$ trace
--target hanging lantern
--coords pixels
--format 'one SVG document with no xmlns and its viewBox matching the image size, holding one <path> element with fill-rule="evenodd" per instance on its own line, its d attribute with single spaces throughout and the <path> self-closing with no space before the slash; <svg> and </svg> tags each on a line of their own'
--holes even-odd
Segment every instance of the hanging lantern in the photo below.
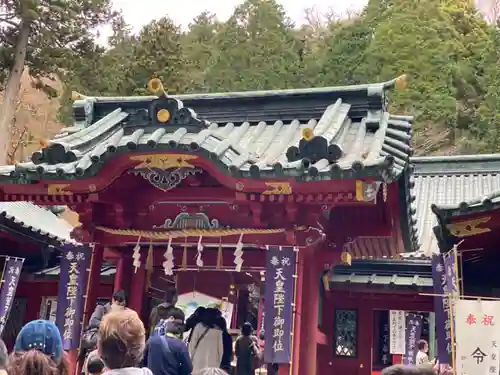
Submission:
<svg viewBox="0 0 500 375">
<path fill-rule="evenodd" d="M 164 271 L 166 276 L 172 276 L 173 274 L 174 262 L 173 247 L 171 246 L 172 240 L 172 238 L 169 238 L 169 239 L 166 252 L 164 254 L 165 261 L 163 263 Z"/>
<path fill-rule="evenodd" d="M 201 268 L 203 265 L 202 255 L 203 249 L 202 240 L 202 236 L 200 236 L 199 239 L 197 246 L 197 250 L 196 263 L 197 267 Z"/>
<path fill-rule="evenodd" d="M 237 272 L 241 272 L 243 261 L 242 257 L 243 255 L 243 241 L 242 243 L 243 234 L 240 235 L 240 236 L 234 252 L 234 257 L 235 271 Z"/>
<path fill-rule="evenodd" d="M 141 263 L 140 258 L 141 258 L 140 249 L 141 251 L 140 243 L 141 237 L 139 237 L 135 246 L 133 250 L 133 256 L 132 254 L 133 261 L 133 265 L 135 268 L 134 274 L 135 273 L 136 273 L 139 268 L 141 267 Z"/>
</svg>

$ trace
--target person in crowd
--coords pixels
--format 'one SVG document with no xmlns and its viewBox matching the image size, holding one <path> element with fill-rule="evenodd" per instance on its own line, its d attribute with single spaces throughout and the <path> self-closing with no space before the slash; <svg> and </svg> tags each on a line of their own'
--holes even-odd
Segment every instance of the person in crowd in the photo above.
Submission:
<svg viewBox="0 0 500 375">
<path fill-rule="evenodd" d="M 97 305 L 82 336 L 82 349 L 80 353 L 80 360 L 86 359 L 89 353 L 96 349 L 97 341 L 97 334 L 101 321 L 106 314 L 112 311 L 125 309 L 127 298 L 126 294 L 122 289 L 113 294 L 111 302 L 109 302 L 104 305 Z"/>
<path fill-rule="evenodd" d="M 206 368 L 199 371 L 193 372 L 193 374 L 191 375 L 227 375 L 229 374 L 225 371 L 219 368 Z"/>
<path fill-rule="evenodd" d="M 433 369 L 427 366 L 416 366 L 394 365 L 389 367 L 382 370 L 381 375 L 436 375 Z"/>
<path fill-rule="evenodd" d="M 260 350 L 257 337 L 253 333 L 253 328 L 250 322 L 245 322 L 242 327 L 240 336 L 235 340 L 235 355 L 237 360 L 236 365 L 236 375 L 254 375 L 255 371 L 259 366 Z"/>
<path fill-rule="evenodd" d="M 178 293 L 176 287 L 169 287 L 166 291 L 164 301 L 157 306 L 153 308 L 150 315 L 149 322 L 150 333 L 152 334 L 154 329 L 158 324 L 161 319 L 167 319 L 168 311 L 177 304 L 178 297 Z"/>
<path fill-rule="evenodd" d="M 431 364 L 431 363 L 428 356 L 429 345 L 428 345 L 427 341 L 422 339 L 418 341 L 418 351 L 416 357 L 416 365 L 427 365 Z"/>
<path fill-rule="evenodd" d="M 184 331 L 184 313 L 180 308 L 172 307 L 169 310 L 165 319 L 160 320 L 146 344 L 146 348 L 144 356 L 144 364 L 152 371 L 154 375 L 191 375 L 192 371 L 192 365 L 187 346 L 182 339 Z"/>
<path fill-rule="evenodd" d="M 99 355 L 107 368 L 106 375 L 152 375 L 152 372 L 147 368 L 142 368 L 136 367 L 142 362 L 145 346 L 145 342 L 146 334 L 144 325 L 135 311 L 127 309 L 108 312 L 104 317 L 98 330 L 98 341 L 97 345 Z"/>
<path fill-rule="evenodd" d="M 4 342 L 4 341 L 0 339 L 0 375 L 7 375 L 7 370 L 9 363 L 9 356 L 8 351 Z"/>
<path fill-rule="evenodd" d="M 63 360 L 62 340 L 59 330 L 55 324 L 46 320 L 36 320 L 28 323 L 22 328 L 17 337 L 14 348 L 7 371 L 11 375 L 64 375 L 69 373 L 67 366 L 67 362 Z"/>
<path fill-rule="evenodd" d="M 82 370 L 84 375 L 88 375 L 90 374 L 88 368 L 91 362 L 97 362 L 97 360 L 100 360 L 102 363 L 102 359 L 99 356 L 99 351 L 96 349 L 89 353 L 83 364 Z"/>
<path fill-rule="evenodd" d="M 205 368 L 218 367 L 231 372 L 232 348 L 232 339 L 228 332 L 226 322 L 220 310 L 220 306 L 213 308 L 198 307 L 193 314 L 186 322 L 186 329 L 191 331 L 189 336 L 188 343 L 189 352 L 192 360 L 194 370 L 198 371 Z"/>
<path fill-rule="evenodd" d="M 86 374 L 89 375 L 100 375 L 104 373 L 105 369 L 105 365 L 103 361 L 97 356 L 95 356 L 89 360 L 86 367 Z"/>
</svg>

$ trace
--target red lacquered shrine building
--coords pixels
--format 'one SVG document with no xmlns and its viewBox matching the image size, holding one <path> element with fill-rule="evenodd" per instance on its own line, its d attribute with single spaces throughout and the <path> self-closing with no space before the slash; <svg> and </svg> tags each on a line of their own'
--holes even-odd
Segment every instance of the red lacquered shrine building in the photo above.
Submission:
<svg viewBox="0 0 500 375">
<path fill-rule="evenodd" d="M 462 280 L 463 294 L 471 296 L 500 297 L 500 280 L 498 276 L 498 241 L 500 234 L 500 155 L 477 155 L 448 158 L 448 169 L 454 166 L 462 173 L 469 175 L 470 182 L 464 190 L 468 192 L 459 199 L 455 199 L 447 204 L 433 204 L 432 209 L 438 219 L 434 230 L 440 252 L 444 253 L 450 251 L 456 244 L 458 253 L 461 257 L 459 273 Z"/>
<path fill-rule="evenodd" d="M 161 82 L 153 79 L 149 86 L 159 95 L 147 97 L 79 97 L 74 104 L 74 126 L 65 129 L 26 162 L 3 168 L 0 178 L 0 199 L 4 201 L 31 201 L 41 205 L 66 205 L 78 213 L 82 226 L 74 231 L 74 239 L 84 243 L 95 243 L 87 302 L 88 314 L 94 308 L 102 261 L 116 263 L 115 287 L 127 290 L 130 296 L 129 306 L 139 312 L 146 322 L 154 293 L 175 278 L 179 287 L 239 300 L 241 295 L 230 291 L 241 285 L 260 283 L 265 264 L 265 245 L 291 245 L 299 247 L 294 312 L 292 374 L 308 375 L 325 372 L 344 374 L 349 358 L 344 356 L 351 334 L 348 329 L 327 335 L 319 326 L 320 282 L 325 268 L 357 258 L 393 258 L 406 250 L 417 250 L 417 236 L 411 203 L 412 171 L 409 165 L 412 117 L 391 115 L 387 111 L 387 90 L 405 84 L 402 77 L 389 82 L 365 85 L 292 90 L 170 96 L 163 92 Z M 241 241 L 244 245 L 243 266 L 240 273 L 235 272 L 234 249 Z M 166 249 L 170 241 L 173 248 L 174 277 L 165 269 Z M 355 369 L 359 375 L 369 375 L 371 366 L 362 364 Z M 357 319 L 346 311 L 335 318 L 344 320 Z M 202 263 L 197 262 L 199 245 L 203 246 Z M 289 368 L 281 365 L 280 373 L 288 373 Z"/>
</svg>

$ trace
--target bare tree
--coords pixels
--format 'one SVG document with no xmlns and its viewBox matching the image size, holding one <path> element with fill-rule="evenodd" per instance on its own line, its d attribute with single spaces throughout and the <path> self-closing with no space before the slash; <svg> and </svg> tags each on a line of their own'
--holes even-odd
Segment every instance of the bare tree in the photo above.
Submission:
<svg viewBox="0 0 500 375">
<path fill-rule="evenodd" d="M 480 11 L 483 15 L 485 19 L 488 23 L 495 23 L 499 21 L 500 17 L 500 0 L 477 0 L 477 6 Z"/>
</svg>

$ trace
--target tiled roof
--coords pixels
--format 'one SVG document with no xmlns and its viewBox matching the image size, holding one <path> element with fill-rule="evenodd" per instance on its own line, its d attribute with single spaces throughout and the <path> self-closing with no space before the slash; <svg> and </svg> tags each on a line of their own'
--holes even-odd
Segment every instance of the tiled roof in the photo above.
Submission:
<svg viewBox="0 0 500 375">
<path fill-rule="evenodd" d="M 500 190 L 500 155 L 472 155 L 468 156 L 430 157 L 416 157 L 411 159 L 415 167 L 414 173 L 415 185 L 414 192 L 416 196 L 415 207 L 417 215 L 417 221 L 418 235 L 421 245 L 419 252 L 413 256 L 419 257 L 421 253 L 427 256 L 439 251 L 433 228 L 438 222 L 433 210 L 435 204 L 441 212 L 447 212 L 450 208 L 452 212 L 458 212 L 466 203 L 470 207 L 477 207 L 480 197 L 491 196 Z M 491 198 L 493 203 L 498 202 L 498 198 Z"/>
<path fill-rule="evenodd" d="M 123 153 L 166 151 L 173 150 L 203 154 L 226 173 L 238 176 L 260 178 L 288 176 L 302 180 L 373 177 L 380 181 L 391 182 L 398 178 L 407 166 L 412 151 L 410 146 L 412 117 L 394 116 L 386 112 L 386 90 L 396 84 L 395 80 L 385 83 L 369 85 L 312 89 L 220 94 L 116 98 L 86 98 L 75 103 L 75 126 L 64 130 L 49 142 L 49 146 L 35 153 L 30 161 L 11 167 L 0 168 L 0 173 L 29 180 L 72 178 L 84 178 L 96 174 L 108 159 Z M 159 120 L 159 113 L 167 109 L 167 120 Z M 305 128 L 312 129 L 312 140 L 303 133 Z"/>
<path fill-rule="evenodd" d="M 374 288 L 389 289 L 431 289 L 433 285 L 431 266 L 430 262 L 426 261 L 399 261 L 392 260 L 388 261 L 354 261 L 351 266 L 336 266 L 330 275 L 329 280 L 330 286 L 333 287 L 337 284 L 348 284 Z"/>
<path fill-rule="evenodd" d="M 58 217 L 54 214 L 44 208 L 29 202 L 0 202 L 0 215 L 4 217 L 11 222 L 34 233 L 63 244 L 68 243 L 79 244 L 71 238 L 70 234 L 73 228 L 67 221 Z"/>
</svg>

